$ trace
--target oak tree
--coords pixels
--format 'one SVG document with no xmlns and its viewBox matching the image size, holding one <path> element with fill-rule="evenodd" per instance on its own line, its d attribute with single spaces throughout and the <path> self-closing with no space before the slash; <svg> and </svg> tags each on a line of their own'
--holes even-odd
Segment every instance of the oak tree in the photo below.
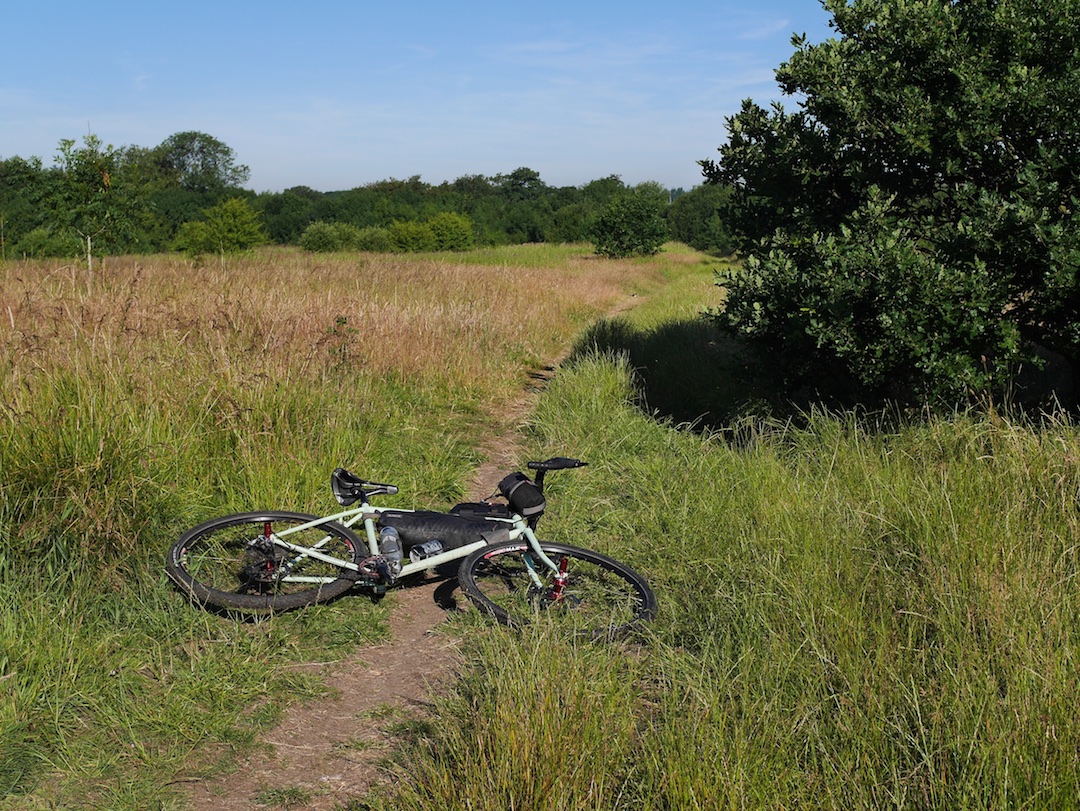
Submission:
<svg viewBox="0 0 1080 811">
<path fill-rule="evenodd" d="M 782 92 L 796 102 L 792 111 L 776 103 L 768 110 L 748 100 L 727 123 L 729 138 L 716 161 L 703 161 L 705 178 L 734 187 L 730 221 L 745 261 L 743 269 L 722 279 L 729 292 L 721 323 L 767 344 L 779 356 L 814 370 L 813 361 L 840 362 L 859 384 L 882 392 L 952 400 L 1008 380 L 1011 370 L 1043 345 L 1075 359 L 1080 341 L 1080 219 L 1080 6 L 1067 0 L 824 0 L 837 36 L 817 45 L 794 37 L 795 54 L 775 72 Z"/>
</svg>

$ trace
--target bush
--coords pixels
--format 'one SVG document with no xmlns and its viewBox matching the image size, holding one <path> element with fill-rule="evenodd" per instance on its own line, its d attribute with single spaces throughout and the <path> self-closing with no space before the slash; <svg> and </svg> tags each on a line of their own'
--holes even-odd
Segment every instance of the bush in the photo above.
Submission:
<svg viewBox="0 0 1080 811">
<path fill-rule="evenodd" d="M 299 246 L 305 250 L 313 252 L 334 252 L 348 250 L 357 250 L 360 236 L 360 229 L 348 223 L 330 223 L 318 221 L 309 225 L 302 234 L 298 242 Z"/>
<path fill-rule="evenodd" d="M 796 52 L 775 74 L 784 93 L 799 99 L 796 113 L 777 105 L 767 110 L 748 100 L 728 122 L 729 137 L 718 163 L 703 161 L 706 177 L 734 188 L 732 226 L 747 259 L 745 272 L 728 275 L 723 325 L 758 341 L 791 366 L 793 379 L 818 380 L 822 367 L 840 365 L 869 393 L 947 405 L 1010 385 L 1014 368 L 1035 358 L 1039 345 L 1080 360 L 1080 219 L 1075 215 L 1080 197 L 1080 50 L 1080 14 L 1058 0 L 1004 0 L 992 3 L 959 3 L 942 0 L 856 0 L 826 3 L 839 37 L 814 46 L 796 37 Z"/>
<path fill-rule="evenodd" d="M 176 244 L 177 248 L 190 254 L 217 253 L 231 253 L 245 250 L 269 242 L 258 216 L 244 198 L 234 197 L 203 211 L 203 220 L 185 222 L 179 229 Z"/>
<path fill-rule="evenodd" d="M 437 238 L 429 224 L 412 221 L 395 221 L 388 229 L 391 242 L 396 250 L 403 252 L 428 252 L 437 250 Z"/>
<path fill-rule="evenodd" d="M 15 245 L 11 254 L 28 258 L 65 257 L 78 256 L 82 250 L 80 243 L 76 235 L 71 232 L 58 233 L 51 229 L 44 227 L 39 227 L 31 230 L 23 235 Z"/>
<path fill-rule="evenodd" d="M 730 187 L 713 184 L 707 184 L 695 188 L 689 192 L 678 197 L 673 203 L 668 213 L 668 223 L 673 237 L 697 250 L 727 255 L 733 251 L 733 243 L 728 229 L 722 217 L 723 209 L 731 194 Z"/>
<path fill-rule="evenodd" d="M 598 219 L 594 229 L 595 251 L 600 255 L 615 258 L 656 254 L 669 236 L 669 230 L 663 216 L 665 203 L 654 195 L 638 192 L 627 192 L 616 196 L 608 205 Z"/>
<path fill-rule="evenodd" d="M 432 218 L 426 223 L 435 235 L 436 249 L 443 251 L 465 251 L 473 248 L 474 238 L 472 221 L 466 216 L 461 214 L 449 212 L 441 212 Z"/>
<path fill-rule="evenodd" d="M 181 251 L 193 255 L 216 252 L 216 245 L 212 231 L 204 221 L 190 221 L 180 224 L 175 241 L 175 248 Z"/>
<path fill-rule="evenodd" d="M 373 226 L 360 229 L 356 237 L 356 249 L 361 251 L 378 252 L 390 252 L 394 250 L 394 244 L 387 229 Z"/>
</svg>

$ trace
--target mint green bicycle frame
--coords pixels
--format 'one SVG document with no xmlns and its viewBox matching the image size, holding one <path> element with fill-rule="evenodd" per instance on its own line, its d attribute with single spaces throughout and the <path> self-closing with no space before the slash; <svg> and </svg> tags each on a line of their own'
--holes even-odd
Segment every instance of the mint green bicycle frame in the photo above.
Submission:
<svg viewBox="0 0 1080 811">
<path fill-rule="evenodd" d="M 323 517 L 273 533 L 269 536 L 274 544 L 297 555 L 285 569 L 306 556 L 351 571 L 360 571 L 356 563 L 322 553 L 318 550 L 332 539 L 329 535 L 310 547 L 290 543 L 286 538 L 291 534 L 332 522 L 336 522 L 350 529 L 362 520 L 369 552 L 372 556 L 381 554 L 374 522 L 379 513 L 393 509 L 398 512 L 413 512 L 399 508 L 377 507 L 364 502 L 361 506 Z M 487 518 L 488 523 L 509 525 L 509 541 L 525 538 L 533 554 L 551 571 L 558 573 L 558 567 L 543 551 L 537 538 L 525 519 L 513 513 L 510 518 Z M 432 569 L 442 564 L 463 558 L 475 550 L 490 544 L 487 540 L 480 540 L 421 560 L 403 565 L 398 577 Z M 286 574 L 280 579 L 284 582 L 303 583 L 327 583 L 337 579 L 331 576 L 319 577 Z M 526 555 L 526 567 L 531 578 L 537 587 L 542 587 L 543 583 L 532 562 Z"/>
</svg>

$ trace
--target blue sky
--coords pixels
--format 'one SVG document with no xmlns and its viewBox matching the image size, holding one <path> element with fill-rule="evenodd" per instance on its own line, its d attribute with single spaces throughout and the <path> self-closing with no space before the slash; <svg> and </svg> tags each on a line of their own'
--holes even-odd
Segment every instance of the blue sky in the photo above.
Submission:
<svg viewBox="0 0 1080 811">
<path fill-rule="evenodd" d="M 346 189 L 387 178 L 419 175 L 430 184 L 470 174 L 496 175 L 526 165 L 550 185 L 578 185 L 613 174 L 632 184 L 648 180 L 688 189 L 701 182 L 697 160 L 712 157 L 725 136 L 724 121 L 748 97 L 763 103 L 780 98 L 772 71 L 792 54 L 791 34 L 805 32 L 813 43 L 829 37 L 828 16 L 817 0 L 691 0 L 602 2 L 551 0 L 545 3 L 388 1 L 377 3 L 304 0 L 297 2 L 77 2 L 9 2 L 0 19 L 4 30 L 0 58 L 0 158 L 39 156 L 51 164 L 59 140 L 94 133 L 109 145 L 155 146 L 174 132 L 203 131 L 227 143 L 251 170 L 250 189 L 269 192 L 303 184 L 322 191 Z"/>
</svg>

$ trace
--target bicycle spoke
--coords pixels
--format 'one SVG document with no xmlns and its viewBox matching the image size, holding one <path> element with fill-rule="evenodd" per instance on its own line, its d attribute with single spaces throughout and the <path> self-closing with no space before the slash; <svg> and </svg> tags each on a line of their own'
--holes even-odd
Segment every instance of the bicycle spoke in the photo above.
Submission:
<svg viewBox="0 0 1080 811">
<path fill-rule="evenodd" d="M 560 627 L 571 633 L 605 637 L 618 635 L 640 620 L 650 618 L 655 611 L 655 599 L 644 580 L 621 564 L 591 551 L 549 544 L 544 546 L 545 555 L 555 564 L 555 572 L 545 565 L 531 566 L 531 554 L 523 544 L 507 544 L 480 550 L 463 563 L 459 577 L 466 595 L 505 624 L 520 625 L 541 620 Z M 530 569 L 538 575 L 540 583 L 534 582 Z"/>
<path fill-rule="evenodd" d="M 351 533 L 343 527 L 331 524 L 318 525 L 299 530 L 295 528 L 317 519 L 303 514 L 275 512 L 229 516 L 209 522 L 186 533 L 171 550 L 167 569 L 171 577 L 194 598 L 217 605 L 255 610 L 283 609 L 318 601 L 348 589 L 353 585 L 343 564 L 355 562 L 357 545 Z M 313 549 L 319 554 L 283 548 L 277 539 L 284 532 L 291 545 Z"/>
</svg>

